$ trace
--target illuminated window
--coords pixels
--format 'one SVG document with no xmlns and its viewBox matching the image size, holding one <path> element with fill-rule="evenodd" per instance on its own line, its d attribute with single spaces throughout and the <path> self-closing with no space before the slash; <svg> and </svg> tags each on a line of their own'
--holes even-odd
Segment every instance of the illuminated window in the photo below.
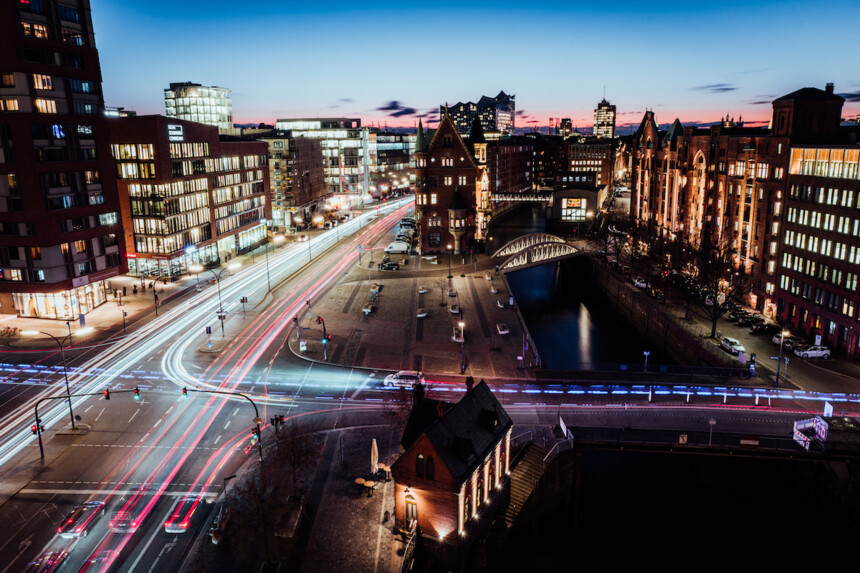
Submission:
<svg viewBox="0 0 860 573">
<path fill-rule="evenodd" d="M 87 240 L 79 240 L 74 242 L 75 248 L 75 252 L 78 253 L 86 253 L 88 250 Z"/>
<path fill-rule="evenodd" d="M 18 111 L 19 107 L 18 106 L 18 102 L 16 98 L 11 98 L 7 99 L 0 99 L 0 111 Z"/>
<path fill-rule="evenodd" d="M 47 75 L 39 74 L 33 74 L 33 86 L 35 89 L 46 90 L 52 90 L 52 81 L 51 76 Z"/>
<path fill-rule="evenodd" d="M 51 100 L 36 98 L 34 102 L 36 108 L 39 113 L 53 114 L 57 114 L 56 106 L 56 102 L 53 100 Z"/>
<path fill-rule="evenodd" d="M 443 184 L 447 186 L 451 186 L 453 183 L 453 178 L 449 176 L 447 176 L 443 178 Z"/>
<path fill-rule="evenodd" d="M 437 203 L 437 195 L 436 193 L 432 193 L 431 196 L 431 203 L 432 205 L 436 205 Z"/>
<path fill-rule="evenodd" d="M 24 35 L 44 39 L 48 38 L 47 28 L 41 24 L 26 22 L 21 23 Z"/>
<path fill-rule="evenodd" d="M 78 46 L 83 46 L 83 41 L 82 34 L 76 31 L 63 29 L 62 32 L 62 38 L 64 43 L 66 43 Z"/>
</svg>

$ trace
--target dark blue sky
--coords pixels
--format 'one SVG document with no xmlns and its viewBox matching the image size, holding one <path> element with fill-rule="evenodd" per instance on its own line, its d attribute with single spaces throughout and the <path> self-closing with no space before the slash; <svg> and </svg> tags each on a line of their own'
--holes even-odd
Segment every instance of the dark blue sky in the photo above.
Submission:
<svg viewBox="0 0 860 573">
<path fill-rule="evenodd" d="M 391 125 L 409 125 L 441 103 L 471 100 L 503 90 L 517 96 L 518 126 L 546 125 L 550 117 L 572 117 L 577 125 L 590 125 L 595 104 L 604 96 L 618 106 L 619 123 L 638 123 L 645 108 L 655 109 L 658 121 L 714 121 L 727 112 L 751 120 L 768 120 L 771 99 L 799 88 L 834 82 L 838 93 L 860 95 L 860 60 L 857 56 L 856 26 L 860 19 L 860 2 L 595 2 L 494 1 L 466 2 L 325 2 L 193 0 L 92 0 L 93 20 L 102 63 L 106 103 L 148 113 L 163 113 L 163 90 L 171 82 L 190 81 L 233 89 L 234 122 L 254 122 L 306 116 L 350 116 Z M 845 116 L 857 116 L 860 104 L 846 104 Z"/>
</svg>

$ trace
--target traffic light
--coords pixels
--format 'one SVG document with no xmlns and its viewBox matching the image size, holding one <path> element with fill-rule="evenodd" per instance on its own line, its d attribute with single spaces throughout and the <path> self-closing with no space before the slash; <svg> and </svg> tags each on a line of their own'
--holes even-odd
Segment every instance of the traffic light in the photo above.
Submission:
<svg viewBox="0 0 860 573">
<path fill-rule="evenodd" d="M 279 420 L 280 424 L 284 424 L 285 420 L 285 416 L 283 415 L 279 415 Z"/>
<path fill-rule="evenodd" d="M 34 423 L 31 427 L 31 431 L 33 435 L 36 435 L 38 432 L 37 425 L 35 424 Z"/>
<path fill-rule="evenodd" d="M 186 387 L 183 387 L 182 392 L 183 397 L 186 398 L 188 397 L 188 391 Z"/>
<path fill-rule="evenodd" d="M 322 318 L 323 317 L 319 316 L 317 318 L 317 324 L 321 324 L 322 322 Z"/>
<path fill-rule="evenodd" d="M 133 396 L 134 400 L 139 400 L 140 398 L 140 391 L 138 387 L 135 387 L 133 391 Z"/>
<path fill-rule="evenodd" d="M 110 400 L 110 394 L 109 389 L 105 389 L 103 393 L 104 399 L 106 400 Z"/>
</svg>

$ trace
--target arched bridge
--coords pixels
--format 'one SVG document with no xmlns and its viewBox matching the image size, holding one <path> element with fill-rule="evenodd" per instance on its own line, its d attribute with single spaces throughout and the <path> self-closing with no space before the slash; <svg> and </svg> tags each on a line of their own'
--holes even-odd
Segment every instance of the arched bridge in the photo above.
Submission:
<svg viewBox="0 0 860 573">
<path fill-rule="evenodd" d="M 554 235 L 543 233 L 536 233 L 523 236 L 511 241 L 496 251 L 492 257 L 497 258 L 505 258 L 504 262 L 499 265 L 498 269 L 504 273 L 515 270 L 519 270 L 579 255 L 583 252 L 572 246 L 561 238 Z"/>
</svg>

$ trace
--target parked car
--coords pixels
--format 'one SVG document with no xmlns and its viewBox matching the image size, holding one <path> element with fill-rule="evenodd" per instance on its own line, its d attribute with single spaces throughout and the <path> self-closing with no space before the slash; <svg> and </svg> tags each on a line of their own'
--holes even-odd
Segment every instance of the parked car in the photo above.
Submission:
<svg viewBox="0 0 860 573">
<path fill-rule="evenodd" d="M 737 322 L 738 326 L 751 326 L 755 324 L 764 323 L 765 319 L 759 315 L 755 314 L 750 314 L 739 318 Z"/>
<path fill-rule="evenodd" d="M 615 259 L 611 259 L 608 264 L 611 269 L 618 270 L 619 268 L 619 264 L 617 260 Z"/>
<path fill-rule="evenodd" d="M 746 352 L 744 346 L 736 339 L 729 337 L 724 337 L 720 342 L 720 347 L 734 355 L 737 355 L 742 352 Z"/>
<path fill-rule="evenodd" d="M 819 345 L 814 345 L 806 347 L 799 347 L 794 349 L 794 354 L 805 359 L 810 358 L 823 358 L 825 359 L 830 358 L 831 352 L 828 347 Z"/>
<path fill-rule="evenodd" d="M 449 305 L 449 312 L 452 314 L 459 314 L 460 312 L 459 305 L 457 304 L 453 304 Z"/>
<path fill-rule="evenodd" d="M 738 321 L 740 318 L 751 315 L 749 311 L 741 309 L 737 309 L 729 312 L 726 316 L 726 320 L 733 322 Z"/>
<path fill-rule="evenodd" d="M 800 338 L 793 336 L 786 336 L 784 342 L 782 342 L 783 348 L 785 351 L 792 352 L 797 348 L 804 345 L 803 340 Z M 781 334 L 782 333 L 777 333 L 772 339 L 773 344 L 780 344 Z"/>
<path fill-rule="evenodd" d="M 509 328 L 506 323 L 497 323 L 496 327 L 497 331 L 500 335 L 505 335 L 510 333 Z"/>
<path fill-rule="evenodd" d="M 398 270 L 400 265 L 396 262 L 390 261 L 388 262 L 380 263 L 378 267 L 380 271 L 381 270 Z"/>
<path fill-rule="evenodd" d="M 300 242 L 305 242 L 308 240 L 308 236 L 304 234 L 297 236 L 297 241 Z"/>
<path fill-rule="evenodd" d="M 418 308 L 417 310 L 416 317 L 419 318 L 423 318 L 427 317 L 428 314 L 426 309 L 424 308 Z"/>
<path fill-rule="evenodd" d="M 631 270 L 629 266 L 625 265 L 622 265 L 621 268 L 621 273 L 624 275 L 628 275 L 628 277 L 631 273 Z"/>
<path fill-rule="evenodd" d="M 779 325 L 772 323 L 758 323 L 751 326 L 750 333 L 754 335 L 769 335 L 780 331 L 782 329 Z"/>
<path fill-rule="evenodd" d="M 62 523 L 56 530 L 61 537 L 68 538 L 86 537 L 89 529 L 99 517 L 105 515 L 105 503 L 102 501 L 89 501 L 80 504 L 71 510 L 65 517 Z"/>
<path fill-rule="evenodd" d="M 649 291 L 649 295 L 653 298 L 657 300 L 664 300 L 665 296 L 662 290 L 658 289 L 651 288 Z"/>
<path fill-rule="evenodd" d="M 411 387 L 416 383 L 424 383 L 424 376 L 416 371 L 400 371 L 393 374 L 387 375 L 382 382 L 385 387 Z"/>
<path fill-rule="evenodd" d="M 632 283 L 638 288 L 647 289 L 645 288 L 650 288 L 650 286 L 648 282 L 642 278 L 640 277 L 636 277 L 632 279 Z"/>
<path fill-rule="evenodd" d="M 395 241 L 383 250 L 387 253 L 400 254 L 408 254 L 411 248 L 411 247 L 408 243 L 401 241 Z"/>
<path fill-rule="evenodd" d="M 461 333 L 461 329 L 456 325 L 452 327 L 452 340 L 457 343 L 462 343 L 464 340 L 464 333 Z"/>
</svg>

